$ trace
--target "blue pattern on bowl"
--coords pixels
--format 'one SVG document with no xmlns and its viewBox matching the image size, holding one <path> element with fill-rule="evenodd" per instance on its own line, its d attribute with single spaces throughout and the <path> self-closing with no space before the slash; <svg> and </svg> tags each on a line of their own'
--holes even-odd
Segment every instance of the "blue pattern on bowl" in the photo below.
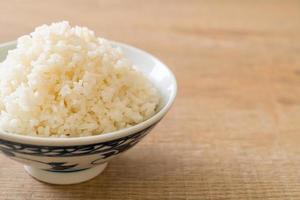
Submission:
<svg viewBox="0 0 300 200">
<path fill-rule="evenodd" d="M 20 161 L 33 162 L 43 164 L 49 166 L 43 170 L 54 172 L 75 172 L 84 170 L 96 165 L 103 164 L 105 160 L 109 158 L 125 151 L 132 147 L 140 141 L 156 124 L 154 124 L 149 127 L 139 132 L 117 139 L 105 142 L 98 143 L 85 145 L 71 146 L 43 146 L 27 144 L 23 144 L 5 140 L 0 139 L 0 150 L 7 156 Z M 97 155 L 97 159 L 91 160 L 88 167 L 84 168 L 80 167 L 78 163 L 56 162 L 45 162 L 38 160 L 30 158 L 27 156 L 42 157 L 52 157 L 53 159 L 57 158 L 72 157 L 88 156 L 91 155 Z"/>
</svg>

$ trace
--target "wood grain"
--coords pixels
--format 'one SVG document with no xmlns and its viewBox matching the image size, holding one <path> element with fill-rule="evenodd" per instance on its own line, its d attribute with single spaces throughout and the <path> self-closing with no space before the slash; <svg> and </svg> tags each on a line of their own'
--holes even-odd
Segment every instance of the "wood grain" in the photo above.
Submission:
<svg viewBox="0 0 300 200">
<path fill-rule="evenodd" d="M 135 0 L 123 1 L 119 0 L 107 1 L 53 0 L 49 1 L 27 0 L 0 1 L 0 43 L 16 39 L 20 35 L 30 32 L 38 25 L 64 19 L 69 21 L 73 24 L 84 25 L 94 30 L 100 36 L 131 44 L 146 50 L 161 58 L 176 74 L 179 86 L 178 97 L 174 106 L 167 116 L 140 145 L 122 156 L 112 161 L 106 171 L 100 176 L 91 181 L 79 185 L 63 186 L 53 186 L 36 181 L 24 172 L 22 166 L 0 155 L 0 200 L 30 200 L 129 199 L 203 199 L 207 200 L 218 199 L 271 199 L 300 199 L 300 45 L 300 2 L 296 0 L 226 0 L 193 0 L 141 1 Z"/>
</svg>

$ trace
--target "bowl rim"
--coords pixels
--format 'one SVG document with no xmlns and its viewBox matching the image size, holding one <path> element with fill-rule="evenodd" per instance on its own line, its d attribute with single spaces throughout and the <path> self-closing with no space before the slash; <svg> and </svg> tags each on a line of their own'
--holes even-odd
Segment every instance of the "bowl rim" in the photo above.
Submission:
<svg viewBox="0 0 300 200">
<path fill-rule="evenodd" d="M 18 143 L 25 144 L 45 146 L 67 146 L 82 145 L 98 143 L 105 142 L 117 139 L 131 135 L 143 130 L 160 121 L 169 110 L 174 102 L 177 92 L 177 82 L 175 76 L 169 68 L 161 61 L 157 58 L 151 54 L 143 50 L 133 46 L 124 43 L 108 40 L 112 44 L 124 48 L 132 50 L 140 54 L 143 54 L 155 61 L 155 63 L 159 63 L 160 67 L 162 67 L 169 73 L 171 80 L 173 88 L 168 100 L 162 108 L 154 115 L 150 118 L 142 122 L 131 127 L 122 129 L 115 131 L 102 134 L 98 135 L 77 137 L 68 138 L 46 137 L 29 136 L 25 135 L 11 133 L 3 131 L 0 131 L 0 139 Z M 13 41 L 0 44 L 0 48 L 7 46 L 12 45 L 16 43 L 16 41 Z"/>
</svg>

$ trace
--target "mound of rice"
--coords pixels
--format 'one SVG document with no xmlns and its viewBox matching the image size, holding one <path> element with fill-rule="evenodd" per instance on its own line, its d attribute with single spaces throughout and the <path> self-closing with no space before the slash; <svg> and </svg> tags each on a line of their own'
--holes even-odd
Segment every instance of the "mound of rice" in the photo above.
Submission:
<svg viewBox="0 0 300 200">
<path fill-rule="evenodd" d="M 94 135 L 117 130 L 131 126 L 141 122 L 154 115 L 160 99 L 157 91 L 141 72 L 136 71 L 135 67 L 129 60 L 125 58 L 120 48 L 113 48 L 107 40 L 95 36 L 94 32 L 84 27 L 71 27 L 67 21 L 38 27 L 33 33 L 18 38 L 16 49 L 9 51 L 7 57 L 0 65 L 0 129 L 9 132 L 20 134 L 45 137 L 74 137 Z"/>
</svg>

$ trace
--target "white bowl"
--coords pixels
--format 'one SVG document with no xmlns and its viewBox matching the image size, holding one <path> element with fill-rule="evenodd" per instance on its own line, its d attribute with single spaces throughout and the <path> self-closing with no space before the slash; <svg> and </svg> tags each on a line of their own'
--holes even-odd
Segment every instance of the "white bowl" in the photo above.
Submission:
<svg viewBox="0 0 300 200">
<path fill-rule="evenodd" d="M 95 177 L 104 170 L 109 160 L 132 147 L 140 141 L 164 116 L 170 108 L 175 98 L 177 90 L 176 80 L 173 74 L 163 63 L 153 56 L 141 50 L 122 43 L 112 42 L 113 45 L 121 47 L 125 54 L 150 80 L 159 91 L 163 100 L 158 111 L 154 116 L 147 120 L 132 127 L 113 132 L 103 134 L 95 136 L 90 136 L 75 138 L 46 138 L 27 136 L 4 132 L 0 132 L 0 150 L 7 156 L 23 164 L 28 173 L 39 180 L 54 184 L 73 184 L 83 182 Z M 11 42 L 0 45 L 0 62 L 4 59 L 9 49 L 15 48 L 16 42 Z"/>
</svg>

